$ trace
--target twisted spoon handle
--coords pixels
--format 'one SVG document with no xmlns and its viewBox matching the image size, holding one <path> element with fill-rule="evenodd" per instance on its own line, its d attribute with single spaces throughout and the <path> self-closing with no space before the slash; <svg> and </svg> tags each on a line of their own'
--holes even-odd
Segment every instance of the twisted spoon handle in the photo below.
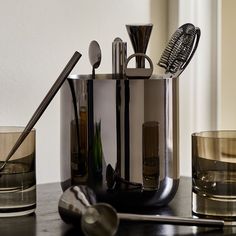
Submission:
<svg viewBox="0 0 236 236">
<path fill-rule="evenodd" d="M 151 221 L 156 222 L 169 224 L 188 225 L 200 226 L 217 227 L 222 227 L 224 226 L 224 222 L 223 220 L 207 219 L 201 219 L 189 217 L 168 216 L 162 215 L 145 215 L 137 214 L 121 213 L 117 213 L 118 217 L 120 220 L 139 221 Z"/>
</svg>

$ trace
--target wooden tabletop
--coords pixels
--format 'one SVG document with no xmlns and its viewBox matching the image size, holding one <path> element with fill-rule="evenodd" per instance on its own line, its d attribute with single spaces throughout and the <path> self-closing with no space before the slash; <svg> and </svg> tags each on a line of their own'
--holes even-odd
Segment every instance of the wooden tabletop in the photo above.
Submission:
<svg viewBox="0 0 236 236">
<path fill-rule="evenodd" d="M 16 235 L 23 236 L 35 236 L 33 235 L 42 236 L 77 236 L 82 234 L 77 229 L 70 225 L 65 224 L 60 218 L 58 211 L 58 200 L 62 193 L 59 183 L 54 183 L 50 184 L 37 185 L 37 210 L 33 215 L 10 218 L 0 218 L 0 236 L 12 236 Z M 171 225 L 154 223 L 128 222 L 120 222 L 120 223 L 117 235 L 131 236 L 143 235 L 147 236 L 166 235 L 236 235 L 236 227 L 229 227 L 222 229 L 188 226 Z M 163 207 L 156 210 L 156 213 L 161 214 L 184 216 L 188 217 L 192 216 L 191 209 L 191 179 L 183 176 L 180 181 L 180 185 L 177 193 L 174 199 L 170 202 L 168 206 Z"/>
</svg>

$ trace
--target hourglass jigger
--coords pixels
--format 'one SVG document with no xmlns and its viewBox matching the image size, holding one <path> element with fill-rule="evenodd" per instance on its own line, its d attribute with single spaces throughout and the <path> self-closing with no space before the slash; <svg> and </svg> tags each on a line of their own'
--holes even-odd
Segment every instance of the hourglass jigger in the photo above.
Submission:
<svg viewBox="0 0 236 236">
<path fill-rule="evenodd" d="M 153 24 L 146 24 L 142 25 L 126 25 L 126 28 L 130 38 L 133 48 L 135 53 L 141 53 L 145 54 L 146 52 L 149 41 L 153 26 Z M 137 56 L 136 59 L 136 67 L 139 68 L 145 68 L 145 58 L 143 57 Z"/>
</svg>

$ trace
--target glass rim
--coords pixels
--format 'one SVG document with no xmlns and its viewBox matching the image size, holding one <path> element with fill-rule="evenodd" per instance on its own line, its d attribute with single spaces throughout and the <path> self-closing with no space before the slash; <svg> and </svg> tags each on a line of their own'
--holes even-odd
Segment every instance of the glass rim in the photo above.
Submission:
<svg viewBox="0 0 236 236">
<path fill-rule="evenodd" d="M 209 130 L 207 131 L 193 132 L 191 136 L 193 137 L 205 139 L 229 139 L 233 140 L 236 139 L 236 130 Z"/>
<path fill-rule="evenodd" d="M 12 134 L 16 133 L 14 134 L 22 133 L 25 128 L 24 126 L 0 126 L 0 134 Z M 36 129 L 34 128 L 28 133 L 35 133 L 36 131 Z"/>
</svg>

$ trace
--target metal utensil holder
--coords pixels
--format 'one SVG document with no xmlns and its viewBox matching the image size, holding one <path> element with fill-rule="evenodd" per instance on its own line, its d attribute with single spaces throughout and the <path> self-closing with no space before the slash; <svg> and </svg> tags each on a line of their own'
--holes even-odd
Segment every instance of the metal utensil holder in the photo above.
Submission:
<svg viewBox="0 0 236 236">
<path fill-rule="evenodd" d="M 86 184 L 93 188 L 97 194 L 98 200 L 108 202 L 116 207 L 155 206 L 165 205 L 173 198 L 178 188 L 179 178 L 178 106 L 179 101 L 178 90 L 178 78 L 165 79 L 154 75 L 149 79 L 128 79 L 123 76 L 115 76 L 111 74 L 97 74 L 94 79 L 91 75 L 75 75 L 68 78 L 68 82 L 63 85 L 61 91 L 61 180 L 63 190 L 74 184 Z M 115 176 L 107 176 L 108 165 L 114 170 Z M 108 187 L 109 177 L 113 178 L 114 184 Z M 138 184 L 136 188 L 132 183 Z M 119 182 L 119 178 L 125 181 Z"/>
</svg>

